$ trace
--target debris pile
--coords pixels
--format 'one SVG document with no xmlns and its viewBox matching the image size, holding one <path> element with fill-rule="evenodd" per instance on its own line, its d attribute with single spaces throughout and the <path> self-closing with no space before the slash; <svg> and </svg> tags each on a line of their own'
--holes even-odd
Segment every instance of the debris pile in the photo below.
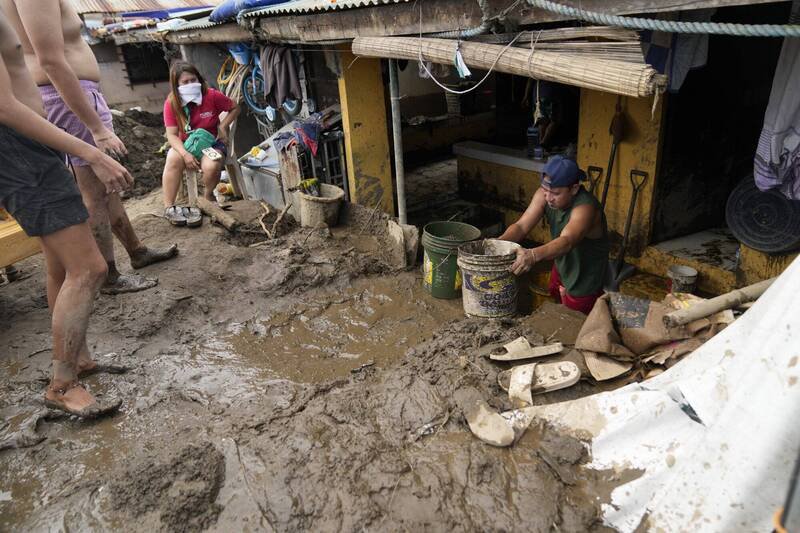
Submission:
<svg viewBox="0 0 800 533">
<path fill-rule="evenodd" d="M 161 179 L 166 153 L 158 153 L 166 141 L 162 115 L 133 109 L 124 112 L 114 111 L 113 123 L 115 132 L 125 145 L 128 151 L 128 156 L 123 162 L 126 167 L 135 179 L 132 189 L 126 193 L 127 197 L 138 197 L 142 196 L 161 186 Z"/>
</svg>

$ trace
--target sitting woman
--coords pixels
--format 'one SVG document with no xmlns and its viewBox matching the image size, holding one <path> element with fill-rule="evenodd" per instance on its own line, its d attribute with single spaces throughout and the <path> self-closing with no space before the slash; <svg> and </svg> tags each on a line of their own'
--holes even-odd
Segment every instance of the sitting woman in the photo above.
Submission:
<svg viewBox="0 0 800 533">
<path fill-rule="evenodd" d="M 201 171 L 205 188 L 204 195 L 207 200 L 214 201 L 213 191 L 219 181 L 227 150 L 229 125 L 236 119 L 240 110 L 236 103 L 216 89 L 210 88 L 194 65 L 179 61 L 171 66 L 170 77 L 171 91 L 164 104 L 163 114 L 167 138 L 171 147 L 168 153 L 162 179 L 165 210 L 165 216 L 173 225 L 186 225 L 188 219 L 192 226 L 203 222 L 201 217 L 187 209 L 175 205 L 177 195 L 184 170 Z M 212 151 L 209 156 L 208 148 L 215 150 L 221 157 L 215 157 Z M 224 118 L 219 120 L 224 112 Z"/>
</svg>

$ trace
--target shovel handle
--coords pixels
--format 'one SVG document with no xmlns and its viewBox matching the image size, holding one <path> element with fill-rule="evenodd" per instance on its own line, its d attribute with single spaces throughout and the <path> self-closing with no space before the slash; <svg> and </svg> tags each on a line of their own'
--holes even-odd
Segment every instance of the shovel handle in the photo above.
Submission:
<svg viewBox="0 0 800 533">
<path fill-rule="evenodd" d="M 589 192 L 593 193 L 602 175 L 603 169 L 597 166 L 589 166 L 587 169 L 587 174 L 590 184 L 590 190 Z"/>
<path fill-rule="evenodd" d="M 630 173 L 630 180 L 635 191 L 639 191 L 644 185 L 647 182 L 649 175 L 647 172 L 633 169 Z"/>
</svg>

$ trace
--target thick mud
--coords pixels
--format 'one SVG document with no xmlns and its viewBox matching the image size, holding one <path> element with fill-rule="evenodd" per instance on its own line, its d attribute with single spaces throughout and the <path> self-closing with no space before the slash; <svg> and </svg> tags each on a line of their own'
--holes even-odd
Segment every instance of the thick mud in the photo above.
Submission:
<svg viewBox="0 0 800 533">
<path fill-rule="evenodd" d="M 125 145 L 128 151 L 128 156 L 122 162 L 133 176 L 135 181 L 131 190 L 125 193 L 130 197 L 140 197 L 161 186 L 162 174 L 165 158 L 165 154 L 158 152 L 166 141 L 162 115 L 129 109 L 122 114 L 115 114 L 112 119 L 115 132 Z"/>
<path fill-rule="evenodd" d="M 126 375 L 97 375 L 85 381 L 94 393 L 119 395 L 125 400 L 119 414 L 96 421 L 79 421 L 47 410 L 41 401 L 50 366 L 49 327 L 41 256 L 19 265 L 31 277 L 0 288 L 0 430 L 0 530 L 259 531 L 319 530 L 326 531 L 415 530 L 450 531 L 581 531 L 602 529 L 598 515 L 608 480 L 582 466 L 588 459 L 584 443 L 537 422 L 512 449 L 494 449 L 471 437 L 460 406 L 478 396 L 497 408 L 510 408 L 495 378 L 505 368 L 477 355 L 480 345 L 525 334 L 532 340 L 558 339 L 568 343 L 581 319 L 554 306 L 534 316 L 501 321 L 465 319 L 460 301 L 435 300 L 424 293 L 418 271 L 397 271 L 389 267 L 381 217 L 355 207 L 333 231 L 311 230 L 289 223 L 278 238 L 255 248 L 207 222 L 199 229 L 174 228 L 161 218 L 157 193 L 128 204 L 138 234 L 148 244 L 179 243 L 181 253 L 175 260 L 145 268 L 144 274 L 160 278 L 158 287 L 143 293 L 98 297 L 89 331 L 90 347 L 97 358 L 109 356 L 132 367 Z M 242 233 L 257 235 L 257 207 L 238 203 L 231 211 L 249 222 Z"/>
</svg>

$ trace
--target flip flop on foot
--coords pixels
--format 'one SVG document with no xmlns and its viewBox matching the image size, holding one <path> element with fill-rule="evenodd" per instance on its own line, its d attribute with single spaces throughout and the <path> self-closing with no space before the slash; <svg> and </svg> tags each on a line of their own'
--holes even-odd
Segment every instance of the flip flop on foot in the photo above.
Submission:
<svg viewBox="0 0 800 533">
<path fill-rule="evenodd" d="M 564 349 L 562 343 L 555 343 L 543 346 L 531 346 L 528 340 L 524 337 L 520 337 L 510 342 L 504 344 L 498 343 L 490 344 L 483 347 L 480 352 L 480 355 L 486 356 L 493 360 L 500 361 L 513 361 L 531 358 L 541 357 L 558 353 Z"/>
<path fill-rule="evenodd" d="M 146 247 L 133 253 L 130 258 L 132 268 L 139 269 L 155 263 L 167 260 L 175 257 L 178 253 L 178 248 L 177 244 L 173 244 L 166 248 L 158 248 L 160 249 Z"/>
<path fill-rule="evenodd" d="M 177 226 L 182 226 L 186 225 L 186 219 L 182 212 L 182 208 L 174 205 L 165 209 L 164 218 L 168 220 L 172 225 Z"/>
<path fill-rule="evenodd" d="M 78 377 L 83 378 L 97 374 L 109 374 L 116 375 L 123 374 L 133 369 L 127 365 L 111 363 L 105 363 L 93 361 L 94 365 L 93 366 L 80 368 L 79 364 Z"/>
<path fill-rule="evenodd" d="M 158 280 L 154 278 L 148 278 L 135 274 L 119 275 L 114 282 L 107 281 L 99 291 L 103 294 L 111 295 L 118 294 L 136 292 L 152 288 L 158 284 Z"/>
<path fill-rule="evenodd" d="M 519 409 L 502 413 L 497 413 L 485 402 L 481 400 L 464 410 L 464 414 L 471 432 L 482 441 L 493 446 L 503 447 L 510 446 L 523 434 L 534 418 L 525 410 Z"/>
<path fill-rule="evenodd" d="M 192 228 L 201 226 L 203 222 L 203 218 L 202 213 L 200 209 L 195 207 L 182 207 L 182 213 L 186 221 L 186 226 Z"/>
<path fill-rule="evenodd" d="M 580 370 L 575 363 L 568 361 L 563 361 L 552 363 L 533 363 L 516 366 L 511 369 L 499 373 L 497 378 L 499 386 L 509 393 L 509 398 L 514 407 L 524 407 L 532 405 L 532 394 L 539 394 L 569 387 L 578 382 L 580 378 Z"/>
<path fill-rule="evenodd" d="M 122 402 L 120 398 L 108 398 L 100 402 L 95 398 L 79 383 L 75 381 L 60 389 L 48 387 L 45 395 L 44 402 L 47 407 L 86 419 L 95 418 L 114 412 L 119 408 Z"/>
</svg>

